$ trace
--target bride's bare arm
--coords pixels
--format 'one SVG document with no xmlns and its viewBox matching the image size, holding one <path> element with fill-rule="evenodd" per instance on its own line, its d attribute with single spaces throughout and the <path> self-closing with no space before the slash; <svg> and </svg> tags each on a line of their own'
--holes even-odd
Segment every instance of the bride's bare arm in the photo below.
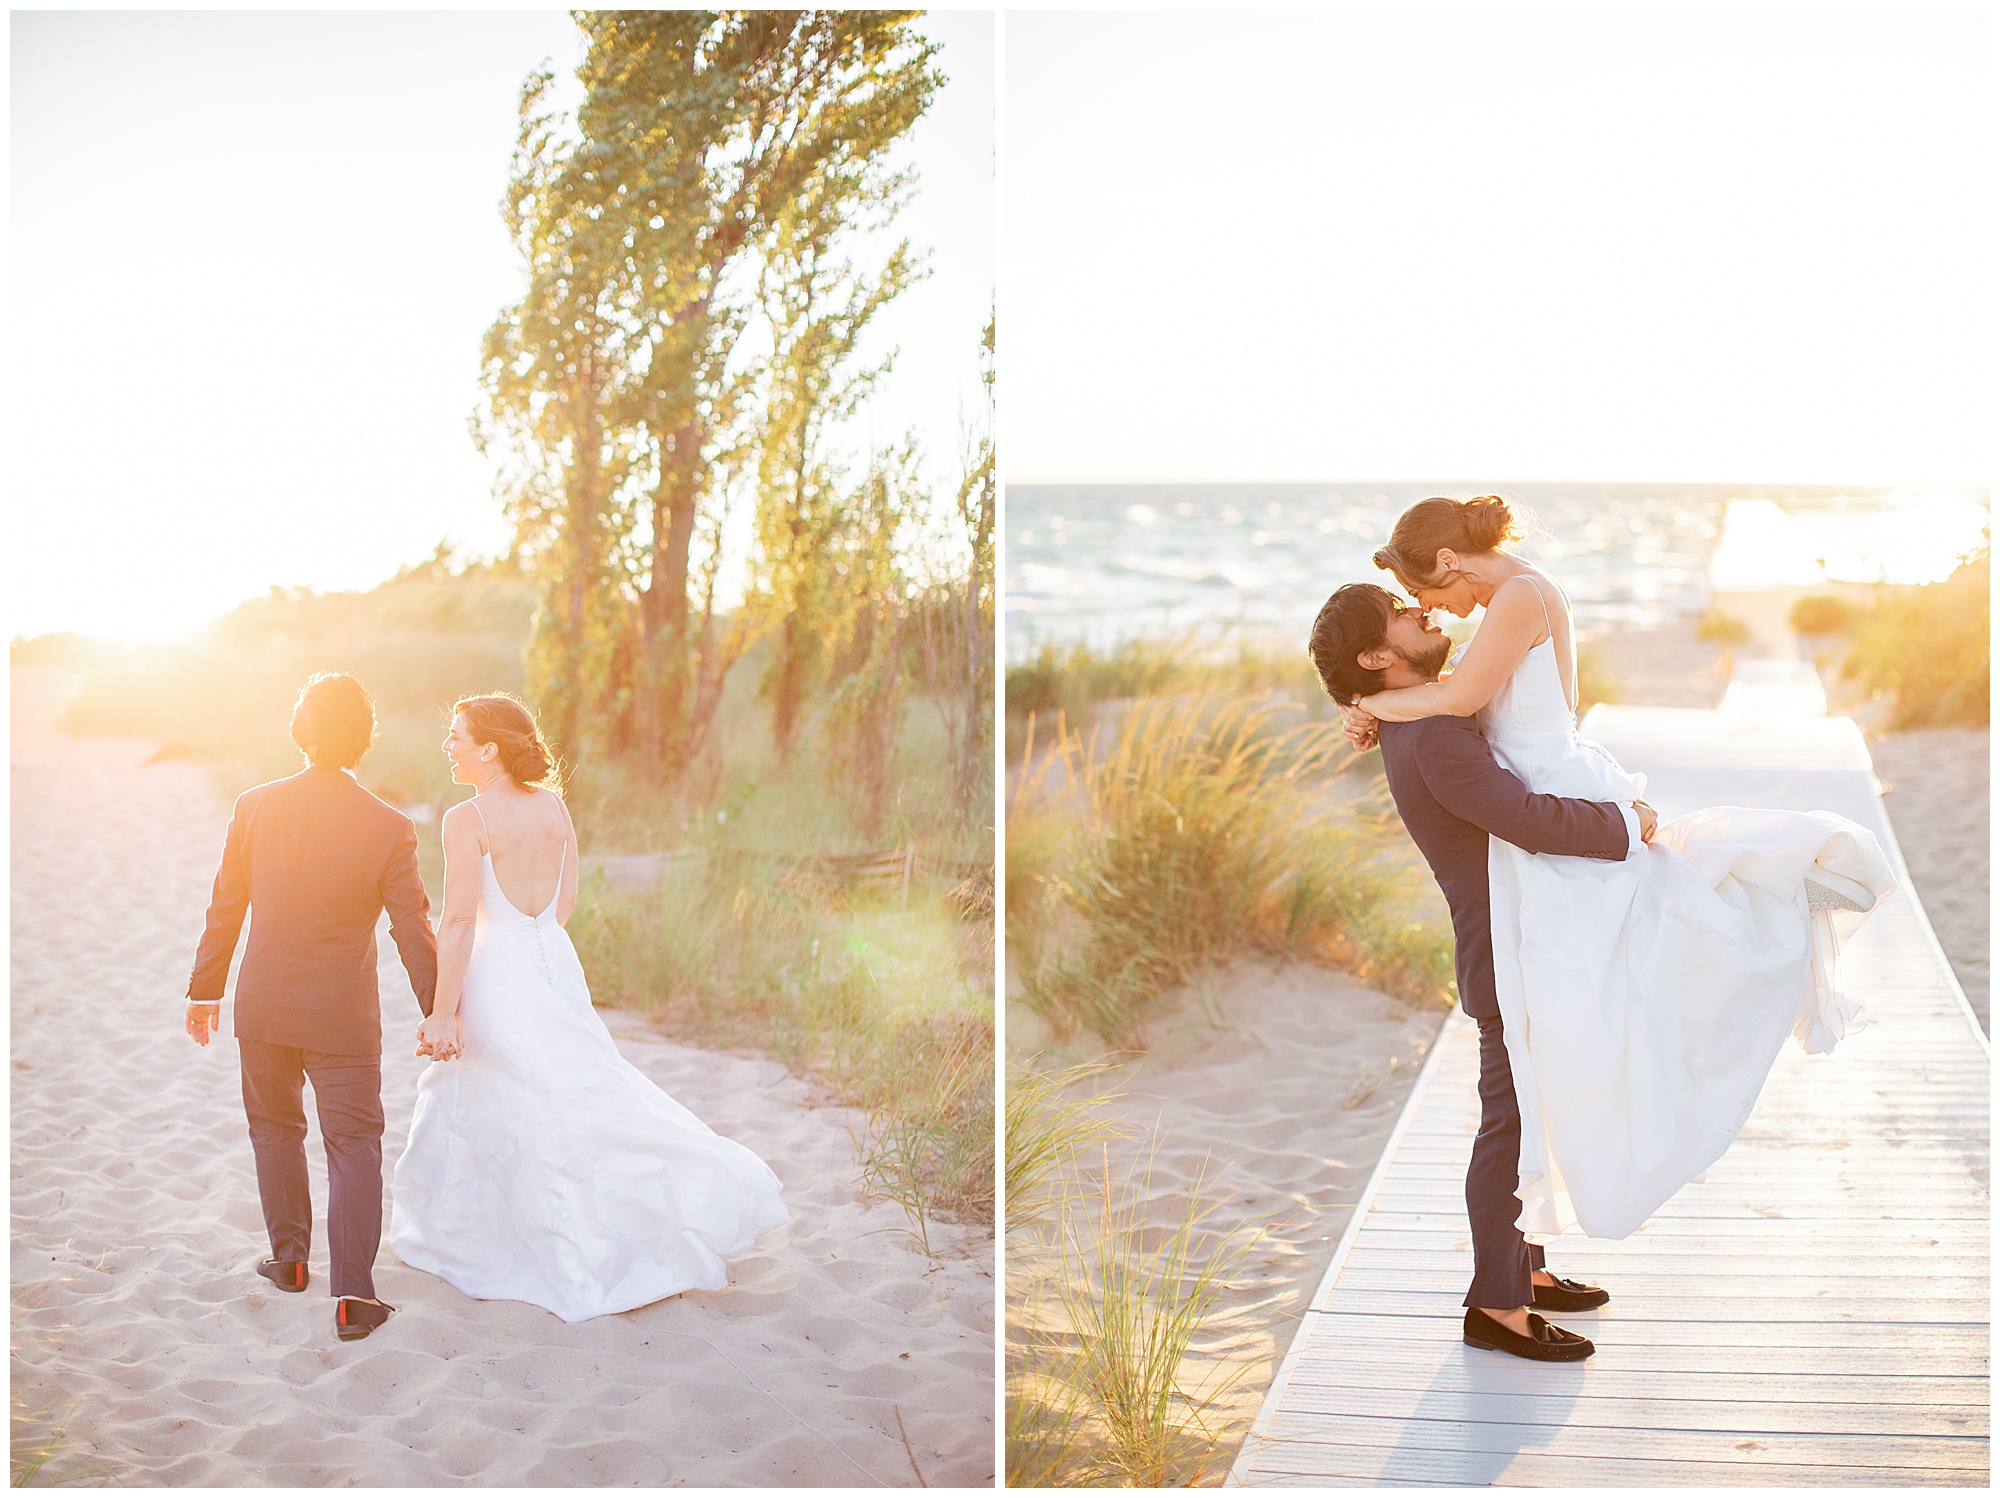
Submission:
<svg viewBox="0 0 2000 1498">
<path fill-rule="evenodd" d="M 447 810 L 441 827 L 446 864 L 445 889 L 438 935 L 438 971 L 433 1013 L 419 1032 L 425 1041 L 456 1047 L 456 1013 L 473 944 L 482 881 L 481 850 L 476 812 L 464 802 Z"/>
<path fill-rule="evenodd" d="M 1532 583 L 1518 578 L 1503 584 L 1487 607 L 1486 616 L 1472 642 L 1466 647 L 1458 667 L 1435 683 L 1388 690 L 1362 698 L 1359 706 L 1378 720 L 1400 722 L 1441 715 L 1470 716 L 1486 705 L 1534 646 L 1545 627 L 1544 615 Z"/>
<path fill-rule="evenodd" d="M 560 795 L 555 795 L 557 804 L 561 811 L 567 845 L 556 903 L 556 919 L 560 925 L 566 925 L 577 904 L 580 882 L 579 853 L 575 830 L 565 802 Z"/>
</svg>

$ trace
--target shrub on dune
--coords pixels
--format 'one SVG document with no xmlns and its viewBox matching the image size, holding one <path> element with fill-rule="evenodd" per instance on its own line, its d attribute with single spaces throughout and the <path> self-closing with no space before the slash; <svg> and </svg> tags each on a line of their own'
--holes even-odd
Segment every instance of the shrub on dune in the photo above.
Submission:
<svg viewBox="0 0 2000 1498">
<path fill-rule="evenodd" d="M 1850 647 L 1841 672 L 1875 693 L 1894 697 L 1891 726 L 1899 729 L 1927 726 L 1986 724 L 1990 719 L 1990 554 L 1984 546 L 1941 582 L 1905 589 L 1884 590 L 1878 601 L 1852 618 Z"/>
</svg>

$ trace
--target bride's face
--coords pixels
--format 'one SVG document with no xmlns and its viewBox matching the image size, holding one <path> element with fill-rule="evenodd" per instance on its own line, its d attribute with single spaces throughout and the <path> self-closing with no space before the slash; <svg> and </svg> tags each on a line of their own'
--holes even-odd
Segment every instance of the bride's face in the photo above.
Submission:
<svg viewBox="0 0 2000 1498">
<path fill-rule="evenodd" d="M 1460 618 L 1465 618 L 1483 601 L 1476 596 L 1475 582 L 1457 568 L 1458 556 L 1449 550 L 1440 550 L 1437 556 L 1437 570 L 1430 582 L 1412 589 L 1417 605 L 1427 611 L 1443 609 Z"/>
<path fill-rule="evenodd" d="M 481 750 L 493 746 L 481 746 L 473 739 L 467 717 L 462 713 L 455 715 L 442 747 L 450 762 L 452 782 L 459 784 L 476 785 L 481 781 L 477 771 L 484 761 Z"/>
</svg>

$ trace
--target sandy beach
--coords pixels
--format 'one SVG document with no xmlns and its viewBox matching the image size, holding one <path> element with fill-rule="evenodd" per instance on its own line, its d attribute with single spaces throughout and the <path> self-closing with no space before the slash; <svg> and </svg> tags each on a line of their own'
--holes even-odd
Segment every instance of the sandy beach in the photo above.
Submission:
<svg viewBox="0 0 2000 1498">
<path fill-rule="evenodd" d="M 41 1460 L 36 1480 L 135 1485 L 517 1485 L 984 1486 L 992 1481 L 992 1239 L 985 1230 L 944 1229 L 939 1263 L 915 1251 L 899 1208 L 859 1199 L 852 1139 L 864 1122 L 854 1110 L 821 1106 L 774 1062 L 668 1045 L 634 1015 L 607 1014 L 626 1056 L 709 1123 L 758 1152 L 780 1176 L 794 1220 L 732 1265 L 733 1286 L 571 1326 L 531 1305 L 475 1301 L 380 1252 L 378 1292 L 401 1312 L 365 1342 L 336 1341 L 320 1240 L 307 1295 L 278 1295 L 252 1269 L 267 1252 L 229 1035 L 202 1052 L 182 1033 L 182 996 L 228 811 L 207 774 L 185 763 L 150 763 L 146 744 L 62 738 L 51 726 L 65 683 L 54 670 L 12 672 L 12 1376 L 15 1470 Z M 421 1062 L 408 1053 L 418 1010 L 390 943 L 383 941 L 385 1155 L 401 1152 Z M 307 1144 L 321 1213 L 326 1177 L 316 1127 Z"/>
</svg>

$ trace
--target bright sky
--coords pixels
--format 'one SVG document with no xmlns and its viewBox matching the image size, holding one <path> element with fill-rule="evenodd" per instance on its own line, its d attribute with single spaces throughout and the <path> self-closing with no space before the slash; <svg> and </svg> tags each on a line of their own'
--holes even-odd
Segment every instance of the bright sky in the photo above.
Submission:
<svg viewBox="0 0 2000 1498">
<path fill-rule="evenodd" d="M 506 544 L 488 467 L 469 440 L 482 333 L 524 281 L 497 211 L 516 133 L 518 83 L 546 57 L 565 74 L 581 55 L 577 32 L 563 12 L 499 13 L 14 13 L 11 19 L 12 231 L 6 629 L 148 636 L 180 631 L 274 585 L 368 587 L 446 539 L 485 552 Z M 925 187 L 901 228 L 932 251 L 932 276 L 883 314 L 882 335 L 902 348 L 900 366 L 876 398 L 871 431 L 880 442 L 916 425 L 942 484 L 954 478 L 960 421 L 978 406 L 977 349 L 993 290 L 993 18 L 969 11 L 926 18 L 951 81 L 908 145 Z"/>
<path fill-rule="evenodd" d="M 1006 25 L 1002 448 L 1009 481 L 1419 479 L 1656 480 L 1983 486 L 1991 465 L 1994 130 L 1989 26 L 1983 13 L 1715 9 L 1693 11 L 1009 14 Z"/>
</svg>

